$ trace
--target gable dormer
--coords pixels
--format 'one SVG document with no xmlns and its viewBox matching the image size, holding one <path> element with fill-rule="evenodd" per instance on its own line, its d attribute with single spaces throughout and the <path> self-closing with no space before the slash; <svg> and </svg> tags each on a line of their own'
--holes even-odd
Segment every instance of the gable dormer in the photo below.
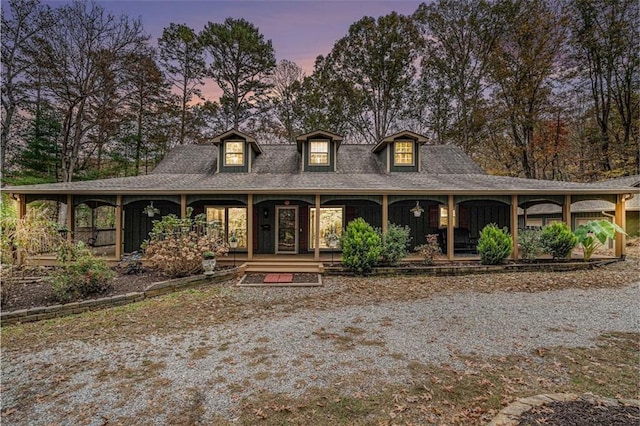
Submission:
<svg viewBox="0 0 640 426">
<path fill-rule="evenodd" d="M 336 167 L 337 151 L 343 139 L 341 135 L 321 130 L 317 130 L 312 132 L 301 135 L 296 138 L 298 152 L 301 152 L 301 170 L 313 172 L 336 172 Z"/>
<path fill-rule="evenodd" d="M 373 148 L 373 152 L 377 154 L 379 159 L 385 166 L 387 172 L 419 172 L 421 160 L 420 155 L 420 147 L 428 141 L 425 136 L 409 131 L 402 131 L 384 138 Z"/>
<path fill-rule="evenodd" d="M 252 136 L 234 129 L 232 129 L 221 134 L 213 138 L 212 143 L 218 146 L 218 150 L 217 173 L 240 172 L 251 172 L 252 164 L 256 156 L 262 153 L 262 149 L 257 142 Z"/>
</svg>

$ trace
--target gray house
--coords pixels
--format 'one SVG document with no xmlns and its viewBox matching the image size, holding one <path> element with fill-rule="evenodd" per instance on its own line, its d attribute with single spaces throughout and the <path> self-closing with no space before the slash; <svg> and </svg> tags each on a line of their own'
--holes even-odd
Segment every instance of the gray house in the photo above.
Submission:
<svg viewBox="0 0 640 426">
<path fill-rule="evenodd" d="M 205 213 L 208 221 L 217 223 L 226 239 L 233 234 L 239 238 L 237 253 L 249 262 L 264 256 L 321 260 L 321 253 L 333 251 L 324 237 L 331 232 L 341 233 L 350 220 L 360 216 L 373 226 L 386 229 L 388 222 L 410 226 L 413 246 L 424 243 L 426 234 L 437 233 L 447 258 L 452 260 L 475 249 L 473 242 L 485 224 L 493 223 L 509 228 L 515 241 L 518 233 L 519 212 L 531 212 L 537 205 L 549 203 L 559 206 L 562 220 L 570 221 L 571 206 L 581 202 L 596 200 L 611 203 L 616 222 L 624 227 L 625 203 L 639 191 L 637 187 L 607 183 L 589 184 L 537 180 L 488 175 L 461 150 L 453 145 L 430 145 L 425 137 L 410 131 L 403 131 L 388 136 L 375 145 L 343 144 L 342 136 L 323 130 L 316 130 L 299 136 L 295 145 L 264 145 L 248 134 L 232 129 L 214 138 L 207 144 L 176 147 L 149 175 L 76 182 L 7 187 L 18 201 L 20 214 L 24 214 L 29 203 L 45 199 L 57 200 L 71 207 L 67 220 L 70 238 L 78 234 L 73 212 L 82 204 L 94 208 L 111 208 L 115 213 L 112 259 L 119 259 L 124 254 L 138 249 L 150 230 L 154 218 L 145 213 L 158 209 L 160 216 L 171 213 L 185 217 L 188 207 L 193 207 L 193 214 Z M 624 254 L 624 236 L 616 239 L 616 257 Z"/>
</svg>

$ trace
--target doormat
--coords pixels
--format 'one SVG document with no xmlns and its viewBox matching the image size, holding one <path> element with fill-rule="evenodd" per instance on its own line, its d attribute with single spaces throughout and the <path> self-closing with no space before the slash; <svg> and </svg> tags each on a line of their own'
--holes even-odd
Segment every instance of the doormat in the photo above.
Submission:
<svg viewBox="0 0 640 426">
<path fill-rule="evenodd" d="M 263 283 L 292 283 L 293 281 L 293 274 L 289 273 L 272 273 L 266 275 L 263 281 Z"/>
<path fill-rule="evenodd" d="M 244 287 L 309 287 L 322 286 L 322 281 L 321 274 L 313 273 L 250 273 L 244 275 L 236 285 Z"/>
</svg>

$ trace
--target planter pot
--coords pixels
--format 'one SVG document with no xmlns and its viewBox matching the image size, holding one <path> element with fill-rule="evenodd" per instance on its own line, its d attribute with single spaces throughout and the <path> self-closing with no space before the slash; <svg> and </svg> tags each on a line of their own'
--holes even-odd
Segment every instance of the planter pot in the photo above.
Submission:
<svg viewBox="0 0 640 426">
<path fill-rule="evenodd" d="M 413 214 L 414 212 L 414 217 L 419 218 L 417 217 L 421 217 L 422 213 L 422 211 L 414 211 Z"/>
<path fill-rule="evenodd" d="M 238 242 L 236 241 L 230 241 L 229 244 L 230 247 L 234 249 L 237 248 L 238 244 Z"/>
<path fill-rule="evenodd" d="M 155 213 L 151 211 L 147 212 L 148 217 L 152 218 L 153 216 L 154 218 Z"/>
<path fill-rule="evenodd" d="M 216 260 L 215 258 L 213 259 L 204 259 L 202 263 L 205 275 L 213 275 L 216 264 Z"/>
</svg>

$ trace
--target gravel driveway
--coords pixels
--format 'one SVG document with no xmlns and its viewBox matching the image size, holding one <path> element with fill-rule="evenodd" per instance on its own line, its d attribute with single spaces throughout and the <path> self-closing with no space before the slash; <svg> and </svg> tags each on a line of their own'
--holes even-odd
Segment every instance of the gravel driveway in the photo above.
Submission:
<svg viewBox="0 0 640 426">
<path fill-rule="evenodd" d="M 409 302 L 387 302 L 374 305 L 337 307 L 323 310 L 305 309 L 292 313 L 279 312 L 268 318 L 227 322 L 222 325 L 197 328 L 191 332 L 115 342 L 73 342 L 33 353 L 2 352 L 2 406 L 5 413 L 3 424 L 28 425 L 70 424 L 127 424 L 137 418 L 152 419 L 153 424 L 166 424 L 170 412 L 198 405 L 203 408 L 204 424 L 214 423 L 216 418 L 235 419 L 243 397 L 268 392 L 297 396 L 314 387 L 338 386 L 345 392 L 358 392 L 381 383 L 406 383 L 410 378 L 407 367 L 412 363 L 458 365 L 460 354 L 493 355 L 524 354 L 536 348 L 560 345 L 570 347 L 594 345 L 593 338 L 607 331 L 635 332 L 640 331 L 638 309 L 640 298 L 637 283 L 623 288 L 584 290 L 574 289 L 533 293 L 485 293 L 465 292 Z"/>
</svg>

